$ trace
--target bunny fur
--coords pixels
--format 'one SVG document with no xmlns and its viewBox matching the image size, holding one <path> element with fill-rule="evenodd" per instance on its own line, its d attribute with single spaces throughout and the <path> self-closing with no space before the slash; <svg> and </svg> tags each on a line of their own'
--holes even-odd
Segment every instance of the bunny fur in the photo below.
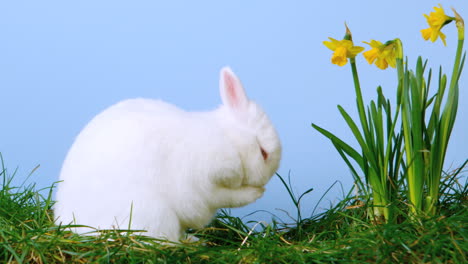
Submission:
<svg viewBox="0 0 468 264">
<path fill-rule="evenodd" d="M 144 99 L 131 99 L 120 102 L 103 111 L 90 121 L 77 137 L 69 151 L 62 167 L 54 209 L 57 224 L 75 224 L 86 225 L 101 229 L 128 229 L 145 230 L 145 235 L 177 242 L 182 238 L 187 228 L 201 228 L 208 224 L 219 208 L 244 206 L 255 201 L 263 195 L 265 185 L 278 168 L 281 155 L 281 145 L 275 129 L 259 105 L 248 99 L 240 81 L 229 68 L 225 66 L 220 73 L 220 93 L 223 103 L 218 109 L 206 112 L 187 112 L 160 100 Z M 81 227 L 72 230 L 79 233 L 88 232 L 92 229 Z"/>
</svg>

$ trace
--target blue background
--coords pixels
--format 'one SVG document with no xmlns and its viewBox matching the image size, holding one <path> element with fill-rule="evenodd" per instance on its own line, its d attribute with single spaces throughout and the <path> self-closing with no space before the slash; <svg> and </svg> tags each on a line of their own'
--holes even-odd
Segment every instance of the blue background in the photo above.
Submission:
<svg viewBox="0 0 468 264">
<path fill-rule="evenodd" d="M 451 71 L 456 45 L 456 30 L 453 23 L 444 28 L 448 44 L 445 48 L 440 40 L 435 43 L 426 42 L 421 37 L 420 30 L 428 26 L 422 14 L 431 12 L 437 1 L 273 1 L 62 1 L 45 1 L 1 1 L 0 6 L 0 149 L 11 174 L 18 167 L 16 181 L 21 183 L 36 165 L 42 165 L 28 180 L 46 188 L 58 179 L 61 164 L 74 138 L 91 118 L 108 106 L 126 98 L 139 97 L 159 98 L 191 111 L 209 110 L 219 106 L 218 76 L 221 66 L 230 65 L 243 82 L 249 96 L 263 106 L 276 126 L 283 143 L 283 158 L 279 173 L 286 177 L 290 171 L 294 190 L 298 193 L 314 187 L 302 204 L 305 215 L 309 214 L 326 189 L 339 179 L 346 191 L 350 189 L 353 181 L 347 168 L 328 140 L 310 127 L 312 122 L 332 131 L 345 140 L 356 145 L 336 107 L 341 104 L 356 118 L 354 92 L 349 65 L 342 67 L 330 64 L 331 52 L 321 43 L 329 37 L 343 38 L 345 20 L 351 28 L 356 45 L 367 46 L 360 41 L 379 40 L 383 42 L 397 37 L 401 38 L 412 68 L 418 55 L 430 57 L 429 66 L 437 69 L 441 64 L 446 72 Z M 460 82 L 460 108 L 446 161 L 446 169 L 455 168 L 468 157 L 468 105 L 467 80 L 464 73 Z M 357 59 L 365 100 L 375 99 L 375 89 L 381 83 L 387 96 L 394 98 L 396 77 L 395 69 L 382 71 L 370 65 L 360 55 Z M 286 217 L 279 209 L 294 212 L 292 204 L 279 180 L 275 176 L 268 185 L 265 197 L 245 208 L 233 210 L 234 214 L 241 216 L 256 210 L 264 210 Z M 468 22 L 468 2 L 464 0 L 440 1 L 448 14 L 452 14 L 449 8 L 453 5 Z M 341 197 L 341 191 L 337 184 L 318 208 L 326 208 Z"/>
</svg>

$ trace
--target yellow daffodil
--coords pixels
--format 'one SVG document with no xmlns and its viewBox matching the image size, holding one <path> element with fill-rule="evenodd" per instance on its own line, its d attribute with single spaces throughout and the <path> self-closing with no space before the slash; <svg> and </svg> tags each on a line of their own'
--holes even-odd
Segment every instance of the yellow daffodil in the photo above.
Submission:
<svg viewBox="0 0 468 264">
<path fill-rule="evenodd" d="M 369 45 L 371 49 L 363 53 L 363 55 L 370 65 L 375 62 L 375 65 L 382 70 L 390 66 L 394 68 L 396 67 L 396 53 L 394 41 L 390 41 L 383 45 L 380 41 L 372 40 L 369 42 L 363 42 Z"/>
<path fill-rule="evenodd" d="M 337 40 L 330 37 L 329 36 L 330 41 L 324 41 L 323 44 L 328 48 L 334 52 L 331 59 L 331 62 L 339 66 L 343 66 L 347 64 L 348 58 L 353 58 L 358 54 L 364 50 L 364 48 L 359 46 L 354 46 L 353 42 L 350 40 L 342 39 L 344 40 Z"/>
<path fill-rule="evenodd" d="M 446 41 L 445 40 L 446 36 L 440 31 L 443 26 L 451 22 L 454 18 L 450 17 L 445 14 L 444 10 L 440 4 L 439 7 L 434 7 L 435 12 L 430 12 L 430 14 L 428 15 L 424 14 L 429 25 L 429 28 L 421 30 L 422 36 L 425 40 L 429 40 L 429 39 L 433 42 L 435 42 L 439 36 L 445 46 L 446 45 Z"/>
</svg>

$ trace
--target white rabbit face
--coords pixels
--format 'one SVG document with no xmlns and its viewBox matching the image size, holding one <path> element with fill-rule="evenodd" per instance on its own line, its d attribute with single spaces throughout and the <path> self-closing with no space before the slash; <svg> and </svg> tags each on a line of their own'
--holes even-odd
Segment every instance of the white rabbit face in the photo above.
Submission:
<svg viewBox="0 0 468 264">
<path fill-rule="evenodd" d="M 227 131 L 229 137 L 237 147 L 243 164 L 244 174 L 243 185 L 256 186 L 260 187 L 266 184 L 276 171 L 278 169 L 281 156 L 281 146 L 279 138 L 271 122 L 265 113 L 258 104 L 248 99 L 240 81 L 229 69 L 223 69 L 221 73 L 220 83 L 221 95 L 224 104 L 225 116 L 228 116 L 230 120 Z"/>
<path fill-rule="evenodd" d="M 244 128 L 240 129 L 240 133 L 232 133 L 231 138 L 239 145 L 241 150 L 240 154 L 245 174 L 243 185 L 255 186 L 259 187 L 265 185 L 278 169 L 281 156 L 281 145 L 277 134 L 269 119 L 260 107 L 255 102 L 249 102 L 249 113 L 247 119 L 239 122 L 239 126 Z"/>
</svg>

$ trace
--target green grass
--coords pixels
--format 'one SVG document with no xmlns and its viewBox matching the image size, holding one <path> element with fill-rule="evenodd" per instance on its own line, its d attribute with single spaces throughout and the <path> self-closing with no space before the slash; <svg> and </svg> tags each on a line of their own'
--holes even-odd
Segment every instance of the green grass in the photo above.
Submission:
<svg viewBox="0 0 468 264">
<path fill-rule="evenodd" d="M 421 218 L 417 221 L 403 220 L 396 224 L 380 224 L 369 218 L 369 209 L 363 197 L 353 197 L 353 191 L 328 210 L 311 218 L 302 218 L 292 225 L 275 220 L 270 223 L 246 223 L 237 217 L 230 216 L 227 211 L 222 210 L 210 226 L 195 233 L 200 239 L 198 243 L 173 245 L 160 243 L 152 238 L 141 236 L 132 236 L 127 232 L 109 231 L 94 237 L 80 236 L 67 231 L 65 227 L 54 226 L 51 208 L 53 204 L 51 196 L 53 187 L 37 191 L 34 185 L 14 187 L 11 181 L 12 177 L 5 168 L 0 168 L 0 182 L 2 186 L 0 193 L 0 263 L 177 263 L 361 263 L 365 262 L 378 263 L 466 263 L 468 248 L 468 217 L 467 204 L 468 190 L 467 184 L 458 182 L 462 177 L 451 174 L 444 181 L 440 203 L 440 211 L 436 217 L 428 218 Z"/>
</svg>

